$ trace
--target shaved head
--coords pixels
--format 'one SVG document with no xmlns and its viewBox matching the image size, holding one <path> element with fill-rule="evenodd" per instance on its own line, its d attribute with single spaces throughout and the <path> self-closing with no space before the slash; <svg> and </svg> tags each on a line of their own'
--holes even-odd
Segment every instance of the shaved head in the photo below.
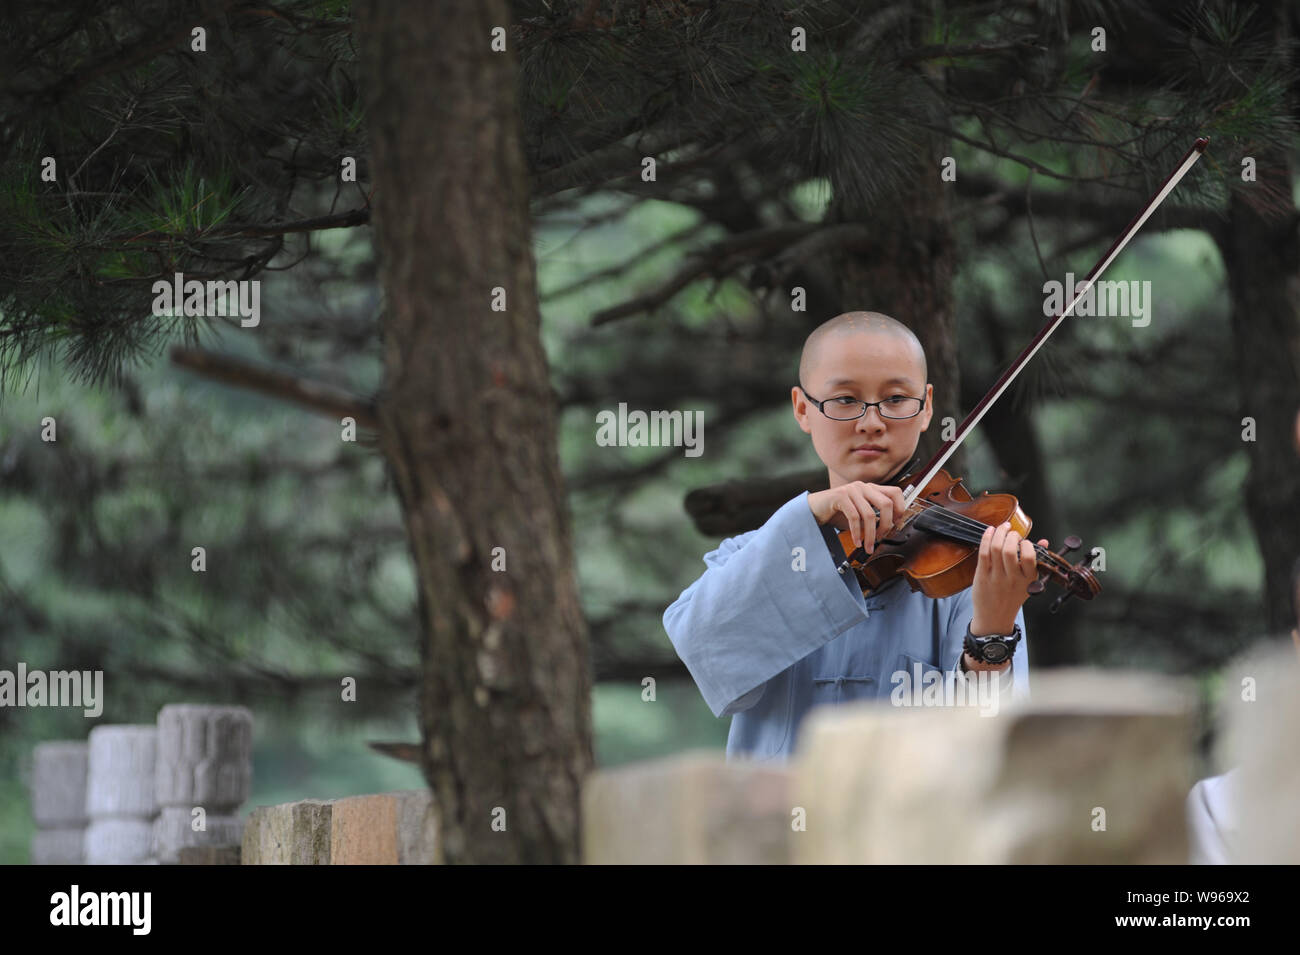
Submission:
<svg viewBox="0 0 1300 955">
<path fill-rule="evenodd" d="M 817 327 L 806 339 L 800 362 L 800 384 L 791 388 L 792 412 L 802 431 L 810 435 L 817 455 L 827 467 L 830 487 L 856 482 L 877 483 L 900 471 L 915 454 L 921 434 L 929 427 L 933 414 L 933 386 L 927 383 L 927 364 L 923 348 L 913 332 L 892 317 L 878 312 L 853 311 L 836 316 Z M 902 396 L 920 400 L 920 408 L 909 417 L 892 417 L 883 403 Z M 852 399 L 870 406 L 855 417 L 840 417 L 836 407 L 851 412 Z M 804 387 L 814 390 L 810 396 Z"/>
<path fill-rule="evenodd" d="M 799 371 L 800 382 L 807 383 L 814 372 L 826 347 L 831 346 L 849 336 L 861 334 L 874 334 L 890 336 L 904 343 L 914 355 L 922 375 L 921 382 L 924 383 L 928 376 L 927 362 L 920 341 L 912 331 L 899 321 L 883 313 L 868 311 L 852 311 L 835 316 L 816 328 L 806 339 L 801 356 Z M 813 381 L 812 386 L 817 389 L 817 384 Z"/>
</svg>

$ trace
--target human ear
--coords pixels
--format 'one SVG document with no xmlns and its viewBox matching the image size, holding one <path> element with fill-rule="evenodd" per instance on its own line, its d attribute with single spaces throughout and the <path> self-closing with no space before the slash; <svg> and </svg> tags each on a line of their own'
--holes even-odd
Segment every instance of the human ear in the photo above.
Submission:
<svg viewBox="0 0 1300 955">
<path fill-rule="evenodd" d="M 810 426 L 807 422 L 808 414 L 808 406 L 800 388 L 797 386 L 793 386 L 791 392 L 793 414 L 802 431 L 806 433 L 810 433 Z"/>
</svg>

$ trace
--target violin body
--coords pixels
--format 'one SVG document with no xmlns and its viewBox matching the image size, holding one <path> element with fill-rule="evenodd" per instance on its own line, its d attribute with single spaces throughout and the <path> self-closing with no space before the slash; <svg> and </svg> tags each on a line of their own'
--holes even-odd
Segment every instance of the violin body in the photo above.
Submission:
<svg viewBox="0 0 1300 955">
<path fill-rule="evenodd" d="M 896 575 L 905 578 L 912 590 L 934 598 L 953 596 L 972 585 L 977 570 L 980 541 L 986 528 L 1010 521 L 1012 529 L 1027 539 L 1033 523 L 1012 494 L 984 492 L 973 497 L 960 480 L 945 470 L 940 470 L 901 518 L 897 519 L 889 535 L 877 541 L 871 555 L 854 545 L 850 531 L 840 530 L 838 537 L 849 559 L 844 562 L 855 570 L 865 590 L 874 590 Z M 1101 588 L 1085 564 L 1071 565 L 1061 556 L 1034 544 L 1039 567 L 1045 574 L 1030 588 L 1032 593 L 1042 591 L 1045 577 L 1054 576 L 1067 590 L 1053 606 L 1053 612 L 1067 596 L 1076 595 L 1090 600 Z M 1066 552 L 1079 546 L 1077 538 L 1067 538 Z M 910 474 L 896 483 L 905 487 L 913 483 Z"/>
<path fill-rule="evenodd" d="M 1028 536 L 1033 523 L 1012 494 L 984 492 L 974 498 L 959 480 L 942 469 L 931 482 L 888 537 L 877 542 L 874 550 L 857 569 L 860 577 L 870 589 L 875 589 L 894 576 L 901 574 L 913 590 L 935 598 L 952 596 L 972 585 L 978 562 L 978 546 L 934 533 L 924 528 L 924 519 L 917 520 L 928 505 L 938 505 L 986 525 L 996 526 L 1007 520 L 1022 537 Z M 846 530 L 839 535 L 847 555 L 855 549 L 850 532 Z M 909 482 L 910 475 L 898 483 L 905 488 Z"/>
</svg>

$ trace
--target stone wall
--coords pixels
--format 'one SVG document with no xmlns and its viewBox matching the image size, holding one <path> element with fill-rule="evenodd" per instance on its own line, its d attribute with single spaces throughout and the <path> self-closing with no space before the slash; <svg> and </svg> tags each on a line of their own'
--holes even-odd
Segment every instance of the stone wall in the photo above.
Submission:
<svg viewBox="0 0 1300 955">
<path fill-rule="evenodd" d="M 1006 703 L 986 717 L 977 706 L 893 706 L 887 701 L 848 704 L 812 711 L 800 731 L 798 752 L 786 765 L 726 759 L 719 753 L 698 753 L 593 773 L 584 790 L 584 860 L 589 863 L 908 863 L 1186 864 L 1193 859 L 1188 812 L 1194 773 L 1196 693 L 1189 683 L 1145 673 L 1091 670 L 1057 670 L 1034 674 L 1031 698 Z M 1223 716 L 1225 767 L 1240 766 L 1241 789 L 1234 803 L 1217 809 L 1236 861 L 1300 863 L 1300 700 L 1295 653 L 1288 646 L 1278 654 L 1249 661 L 1245 688 L 1258 687 L 1257 696 L 1236 704 L 1237 682 Z"/>
<path fill-rule="evenodd" d="M 32 840 L 31 861 L 36 864 L 177 864 L 183 848 L 226 850 L 195 855 L 196 860 L 226 859 L 241 842 L 242 826 L 237 810 L 248 797 L 251 779 L 252 714 L 245 708 L 181 704 L 162 707 L 156 725 L 97 725 L 85 741 L 58 741 L 39 744 L 34 751 L 30 794 L 37 831 Z"/>
<path fill-rule="evenodd" d="M 725 759 L 719 752 L 691 753 L 592 773 L 583 790 L 583 859 L 590 864 L 1046 863 L 1051 864 L 1179 864 L 1196 861 L 1300 864 L 1300 666 L 1290 646 L 1250 654 L 1225 672 L 1217 761 L 1229 774 L 1197 782 L 1194 757 L 1196 696 L 1190 683 L 1145 673 L 1059 669 L 1034 675 L 1031 697 L 1005 701 L 995 712 L 975 706 L 893 706 L 887 701 L 825 707 L 810 713 L 799 733 L 799 750 L 787 764 Z M 194 864 L 395 865 L 438 864 L 435 805 L 426 789 L 256 807 L 242 826 L 237 811 L 250 786 L 251 716 L 239 708 L 165 706 L 156 727 L 97 727 L 88 742 L 41 743 L 34 757 L 34 862 L 122 861 Z M 207 817 L 207 837 L 190 825 L 197 808 Z"/>
</svg>

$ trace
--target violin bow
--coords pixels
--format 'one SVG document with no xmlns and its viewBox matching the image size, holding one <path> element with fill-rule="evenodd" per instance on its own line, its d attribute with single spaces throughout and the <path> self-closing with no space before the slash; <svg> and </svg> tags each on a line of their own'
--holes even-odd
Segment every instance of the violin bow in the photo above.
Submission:
<svg viewBox="0 0 1300 955">
<path fill-rule="evenodd" d="M 919 482 L 904 489 L 904 508 L 910 508 L 916 498 L 940 470 L 970 432 L 1057 328 L 1073 311 L 1077 304 L 1165 198 L 1198 160 L 1208 145 L 1209 137 L 1199 137 L 1155 193 L 1076 288 L 1076 294 L 1059 316 L 1050 317 L 1036 335 L 961 423 L 952 438 L 945 442 L 927 464 Z"/>
</svg>

